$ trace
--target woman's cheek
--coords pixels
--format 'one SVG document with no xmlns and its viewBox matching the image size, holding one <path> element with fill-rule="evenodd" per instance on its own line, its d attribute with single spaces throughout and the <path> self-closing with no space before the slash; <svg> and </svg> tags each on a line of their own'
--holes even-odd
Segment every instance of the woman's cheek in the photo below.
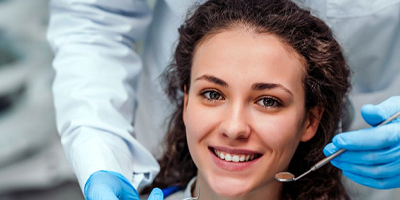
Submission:
<svg viewBox="0 0 400 200">
<path fill-rule="evenodd" d="M 297 123 L 289 123 L 292 121 L 290 120 L 283 121 L 279 119 L 274 120 L 270 119 L 271 120 L 266 120 L 262 123 L 261 123 L 256 127 L 260 127 L 256 131 L 261 139 L 265 143 L 272 149 L 277 150 L 287 148 L 291 146 L 297 146 L 297 144 L 300 140 Z"/>
<path fill-rule="evenodd" d="M 186 128 L 188 133 L 189 131 L 193 138 L 194 137 L 199 139 L 203 137 L 212 130 L 213 124 L 215 124 L 216 120 L 216 114 L 212 109 L 196 104 L 198 105 L 191 105 L 189 104 L 187 108 L 186 117 Z"/>
</svg>

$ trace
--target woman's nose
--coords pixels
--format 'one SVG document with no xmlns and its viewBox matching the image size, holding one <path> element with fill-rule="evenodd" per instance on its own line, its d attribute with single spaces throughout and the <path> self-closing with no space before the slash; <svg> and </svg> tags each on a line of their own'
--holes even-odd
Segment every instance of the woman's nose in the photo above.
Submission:
<svg viewBox="0 0 400 200">
<path fill-rule="evenodd" d="M 227 112 L 223 112 L 224 116 L 222 121 L 221 121 L 219 129 L 220 133 L 227 137 L 231 139 L 244 139 L 249 137 L 250 135 L 250 127 L 246 119 L 246 109 L 240 106 L 236 106 L 234 107 L 227 108 Z"/>
</svg>

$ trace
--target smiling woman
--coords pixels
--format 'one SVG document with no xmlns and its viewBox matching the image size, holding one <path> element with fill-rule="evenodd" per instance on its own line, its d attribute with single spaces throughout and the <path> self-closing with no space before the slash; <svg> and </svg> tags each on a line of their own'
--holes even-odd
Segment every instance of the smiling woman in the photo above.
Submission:
<svg viewBox="0 0 400 200">
<path fill-rule="evenodd" d="M 274 179 L 276 172 L 284 171 L 303 172 L 324 157 L 321 149 L 331 140 L 339 122 L 343 100 L 349 88 L 349 72 L 339 46 L 328 27 L 320 20 L 288 1 L 211 0 L 199 6 L 179 29 L 180 37 L 174 60 L 164 73 L 167 94 L 175 105 L 176 109 L 172 117 L 166 143 L 166 152 L 160 160 L 161 171 L 151 187 L 177 186 L 188 189 L 174 194 L 173 198 L 182 198 L 196 195 L 200 191 L 200 199 L 349 199 L 340 180 L 340 171 L 329 165 L 294 183 L 280 183 Z"/>
<path fill-rule="evenodd" d="M 302 85 L 303 74 L 305 67 L 292 50 L 287 50 L 282 42 L 276 36 L 265 33 L 256 33 L 243 27 L 238 26 L 218 33 L 210 37 L 199 46 L 194 55 L 191 73 L 191 88 L 184 94 L 183 118 L 186 129 L 188 146 L 192 157 L 198 169 L 196 186 L 199 186 L 205 199 L 218 199 L 218 195 L 235 197 L 242 196 L 248 199 L 278 199 L 281 184 L 274 180 L 275 173 L 286 169 L 300 141 L 308 141 L 315 133 L 318 126 L 318 121 L 315 117 L 320 118 L 323 109 L 317 106 L 312 109 L 307 113 L 305 109 L 305 92 Z M 201 78 L 205 75 L 219 81 L 213 81 Z"/>
</svg>

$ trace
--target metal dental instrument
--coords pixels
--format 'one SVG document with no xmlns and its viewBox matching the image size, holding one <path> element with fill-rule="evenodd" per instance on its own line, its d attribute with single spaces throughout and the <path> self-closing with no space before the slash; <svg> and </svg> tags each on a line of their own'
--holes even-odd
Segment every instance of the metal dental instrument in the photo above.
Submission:
<svg viewBox="0 0 400 200">
<path fill-rule="evenodd" d="M 333 159 L 340 155 L 342 153 L 346 151 L 345 149 L 341 149 L 339 150 L 333 154 L 323 159 L 317 163 L 313 166 L 312 166 L 310 170 L 309 170 L 297 177 L 295 177 L 292 173 L 288 172 L 280 172 L 275 175 L 275 179 L 281 182 L 288 182 L 295 181 L 303 177 L 311 172 L 316 170 L 318 169 L 329 162 Z M 381 126 L 386 124 L 390 122 L 400 116 L 400 111 L 398 111 L 398 112 L 376 126 Z"/>
</svg>

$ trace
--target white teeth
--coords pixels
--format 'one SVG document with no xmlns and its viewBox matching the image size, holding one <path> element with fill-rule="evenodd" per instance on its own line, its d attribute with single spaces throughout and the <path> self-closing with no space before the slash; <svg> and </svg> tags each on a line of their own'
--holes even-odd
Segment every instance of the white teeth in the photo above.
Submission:
<svg viewBox="0 0 400 200">
<path fill-rule="evenodd" d="M 239 162 L 239 156 L 235 155 L 232 157 L 232 161 L 235 162 Z"/>
<path fill-rule="evenodd" d="M 230 162 L 244 162 L 253 160 L 256 156 L 257 155 L 242 155 L 244 154 L 236 155 L 232 155 L 227 153 L 223 153 L 216 150 L 214 150 L 215 155 L 221 159 Z"/>
<path fill-rule="evenodd" d="M 219 157 L 222 159 L 225 159 L 225 155 L 222 153 L 221 152 Z"/>
<path fill-rule="evenodd" d="M 245 161 L 246 156 L 245 155 L 241 155 L 239 161 L 241 162 Z"/>
<path fill-rule="evenodd" d="M 226 154 L 225 156 L 225 160 L 228 161 L 232 161 L 231 155 L 230 154 Z"/>
</svg>

